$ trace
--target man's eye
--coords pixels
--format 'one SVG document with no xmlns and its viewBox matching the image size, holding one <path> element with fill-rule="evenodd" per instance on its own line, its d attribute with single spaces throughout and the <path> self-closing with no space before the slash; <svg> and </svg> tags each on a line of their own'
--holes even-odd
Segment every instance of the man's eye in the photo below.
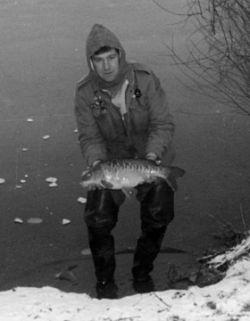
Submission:
<svg viewBox="0 0 250 321">
<path fill-rule="evenodd" d="M 95 63 L 97 63 L 101 62 L 101 59 L 99 58 L 95 58 L 93 59 Z"/>
</svg>

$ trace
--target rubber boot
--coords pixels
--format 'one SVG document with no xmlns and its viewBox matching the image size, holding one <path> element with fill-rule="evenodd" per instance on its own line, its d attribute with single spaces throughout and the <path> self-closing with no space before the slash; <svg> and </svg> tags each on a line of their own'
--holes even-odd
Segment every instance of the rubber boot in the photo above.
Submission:
<svg viewBox="0 0 250 321">
<path fill-rule="evenodd" d="M 172 220 L 174 216 L 174 194 L 171 189 L 165 181 L 161 180 L 158 184 L 145 184 L 138 188 L 137 198 L 141 203 L 141 226 L 142 234 L 138 240 L 134 258 L 132 272 L 134 280 L 134 283 L 147 282 L 151 283 L 150 273 L 153 269 L 153 264 L 160 250 L 163 239 L 168 225 Z"/>
<path fill-rule="evenodd" d="M 113 236 L 111 233 L 116 224 L 119 207 L 119 202 L 122 202 L 123 196 L 119 198 L 119 193 L 116 193 L 116 197 L 115 200 L 110 190 L 100 190 L 96 189 L 96 190 L 88 192 L 87 203 L 85 209 L 85 220 L 88 230 L 89 244 L 93 259 L 97 281 L 96 288 L 98 297 L 116 297 L 115 292 L 114 274 L 116 265 L 115 259 L 114 240 Z"/>
</svg>

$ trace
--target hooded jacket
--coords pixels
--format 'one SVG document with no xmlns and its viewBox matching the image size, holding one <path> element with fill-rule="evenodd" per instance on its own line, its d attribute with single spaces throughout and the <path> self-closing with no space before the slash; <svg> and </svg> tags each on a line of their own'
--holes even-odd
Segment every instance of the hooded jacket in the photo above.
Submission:
<svg viewBox="0 0 250 321">
<path fill-rule="evenodd" d="M 116 35 L 102 25 L 97 24 L 93 26 L 93 27 L 87 39 L 86 46 L 86 57 L 90 72 L 89 76 L 102 88 L 111 88 L 114 86 L 119 85 L 120 82 L 123 81 L 124 77 L 128 70 L 129 66 L 126 60 L 126 54 L 124 49 L 122 45 Z M 107 82 L 101 79 L 96 73 L 91 62 L 92 56 L 101 48 L 106 46 L 117 49 L 119 53 L 119 73 L 116 79 L 111 82 Z"/>
<path fill-rule="evenodd" d="M 151 70 L 145 66 L 135 63 L 128 63 L 126 59 L 126 54 L 124 49 L 116 35 L 104 26 L 97 24 L 91 30 L 86 43 L 86 56 L 89 68 L 89 74 L 77 83 L 75 95 L 75 113 L 78 127 L 79 139 L 82 155 L 90 167 L 96 159 L 104 160 L 116 158 L 133 158 L 135 157 L 144 158 L 146 154 L 153 152 L 166 164 L 170 164 L 174 155 L 172 145 L 172 141 L 175 127 L 169 109 L 165 93 L 162 88 L 159 80 Z M 111 82 L 107 82 L 100 78 L 94 69 L 91 59 L 94 53 L 105 46 L 119 50 L 119 72 L 115 80 Z M 122 116 L 118 107 L 112 103 L 112 95 L 110 90 L 113 87 L 121 87 L 126 80 L 128 84 L 125 93 L 125 99 L 127 112 Z"/>
</svg>

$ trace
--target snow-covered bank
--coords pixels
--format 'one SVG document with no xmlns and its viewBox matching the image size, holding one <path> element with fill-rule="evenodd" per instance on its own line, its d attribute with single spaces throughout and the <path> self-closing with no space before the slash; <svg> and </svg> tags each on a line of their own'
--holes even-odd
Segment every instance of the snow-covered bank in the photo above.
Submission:
<svg viewBox="0 0 250 321">
<path fill-rule="evenodd" d="M 18 288 L 0 293 L 0 321 L 24 321 L 33 320 L 56 321 L 123 321 L 129 320 L 156 321 L 201 321 L 205 320 L 222 321 L 250 321 L 250 261 L 249 257 L 244 257 L 233 265 L 227 272 L 226 277 L 218 283 L 204 288 L 192 287 L 187 290 L 172 290 L 141 295 L 135 295 L 117 300 L 101 300 L 93 299 L 85 294 L 65 293 L 51 287 L 37 288 Z"/>
</svg>

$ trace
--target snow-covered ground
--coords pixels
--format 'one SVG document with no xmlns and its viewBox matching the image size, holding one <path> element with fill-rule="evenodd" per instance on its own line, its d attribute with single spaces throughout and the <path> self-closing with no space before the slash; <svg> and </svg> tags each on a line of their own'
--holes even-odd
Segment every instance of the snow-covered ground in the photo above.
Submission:
<svg viewBox="0 0 250 321">
<path fill-rule="evenodd" d="M 67 293 L 62 292 L 57 289 L 49 287 L 37 288 L 17 288 L 4 292 L 0 292 L 0 321 L 24 321 L 33 320 L 56 321 L 124 321 L 129 320 L 136 321 L 140 320 L 147 321 L 250 321 L 250 261 L 249 252 L 250 237 L 242 242 L 242 244 L 232 249 L 222 258 L 218 256 L 221 262 L 229 261 L 233 264 L 227 271 L 225 278 L 217 284 L 201 288 L 195 286 L 191 287 L 187 290 L 170 290 L 163 292 L 154 292 L 147 294 L 130 296 L 115 300 L 109 300 L 105 299 L 101 300 L 91 298 L 85 294 Z M 211 263 L 218 263 L 219 259 L 211 261 Z"/>
</svg>

